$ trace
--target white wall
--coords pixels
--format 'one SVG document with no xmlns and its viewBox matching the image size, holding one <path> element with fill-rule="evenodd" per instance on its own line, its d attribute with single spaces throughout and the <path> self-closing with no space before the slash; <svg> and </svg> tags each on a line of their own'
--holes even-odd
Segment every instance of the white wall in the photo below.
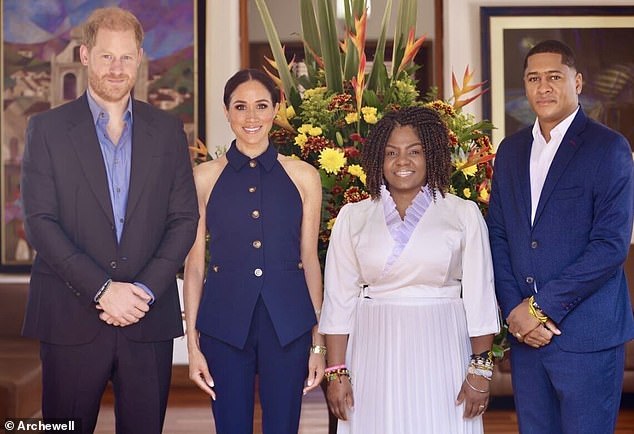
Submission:
<svg viewBox="0 0 634 434">
<path fill-rule="evenodd" d="M 480 6 L 487 6 L 615 6 L 634 5 L 634 0 L 524 0 L 520 1 L 500 0 L 444 0 L 444 62 L 443 69 L 446 97 L 451 96 L 451 73 L 454 69 L 459 78 L 468 64 L 475 71 L 474 80 L 480 81 L 482 73 L 480 43 L 481 34 L 480 25 Z M 479 119 L 482 115 L 482 107 L 480 99 L 467 106 L 465 110 L 471 112 Z"/>
<path fill-rule="evenodd" d="M 205 67 L 206 71 L 205 107 L 206 115 L 206 144 L 210 152 L 217 147 L 225 148 L 234 137 L 225 118 L 222 99 L 225 81 L 240 68 L 240 49 L 239 1 L 227 1 L 211 0 L 206 3 L 207 34 Z"/>
</svg>

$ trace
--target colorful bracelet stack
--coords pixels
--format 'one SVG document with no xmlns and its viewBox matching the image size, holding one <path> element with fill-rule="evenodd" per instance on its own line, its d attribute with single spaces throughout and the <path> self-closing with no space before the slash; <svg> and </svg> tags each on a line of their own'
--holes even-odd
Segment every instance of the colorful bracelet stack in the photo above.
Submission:
<svg viewBox="0 0 634 434">
<path fill-rule="evenodd" d="M 331 382 L 337 379 L 337 380 L 341 381 L 341 376 L 346 377 L 351 380 L 350 372 L 347 368 L 345 364 L 333 366 L 325 369 L 325 377 L 327 382 Z"/>
<path fill-rule="evenodd" d="M 539 306 L 536 302 L 534 298 L 534 296 L 531 296 L 528 301 L 529 313 L 535 318 L 542 324 L 544 324 L 548 321 L 549 317 L 544 314 Z"/>
<path fill-rule="evenodd" d="M 487 351 L 479 354 L 472 354 L 471 357 L 467 372 L 469 374 L 481 376 L 490 381 L 492 377 L 494 364 L 493 361 L 493 355 L 491 351 Z"/>
</svg>

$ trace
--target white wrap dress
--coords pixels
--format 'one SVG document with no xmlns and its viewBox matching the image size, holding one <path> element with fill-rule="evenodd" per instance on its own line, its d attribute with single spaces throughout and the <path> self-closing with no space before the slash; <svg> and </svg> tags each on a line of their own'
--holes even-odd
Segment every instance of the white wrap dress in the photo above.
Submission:
<svg viewBox="0 0 634 434">
<path fill-rule="evenodd" d="M 449 194 L 444 198 L 439 194 L 413 222 L 409 219 L 413 205 L 407 211 L 405 221 L 386 223 L 386 215 L 390 214 L 386 201 L 393 202 L 384 188 L 381 200 L 366 200 L 342 207 L 332 231 L 325 269 L 325 295 L 319 329 L 322 334 L 349 334 L 346 362 L 351 374 L 355 404 L 348 421 L 339 421 L 338 434 L 441 434 L 482 433 L 482 418 L 463 419 L 463 405 L 455 405 L 472 352 L 469 337 L 499 332 L 499 316 L 494 290 L 492 265 L 486 225 L 476 204 Z M 395 240 L 394 224 L 412 224 L 406 240 Z"/>
</svg>

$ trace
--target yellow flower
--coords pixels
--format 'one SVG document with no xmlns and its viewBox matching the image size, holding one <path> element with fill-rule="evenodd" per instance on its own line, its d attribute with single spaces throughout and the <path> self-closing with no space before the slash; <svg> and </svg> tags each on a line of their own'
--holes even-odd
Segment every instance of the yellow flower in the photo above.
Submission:
<svg viewBox="0 0 634 434">
<path fill-rule="evenodd" d="M 302 126 L 298 128 L 298 132 L 301 134 L 306 134 L 311 130 L 309 129 L 313 128 L 312 124 L 302 124 Z"/>
<path fill-rule="evenodd" d="M 364 115 L 364 120 L 369 124 L 376 124 L 378 121 L 378 117 L 375 115 Z"/>
<path fill-rule="evenodd" d="M 318 136 L 322 134 L 322 129 L 319 127 L 313 127 L 309 129 L 308 134 L 314 137 Z"/>
<path fill-rule="evenodd" d="M 315 127 L 311 124 L 303 124 L 298 130 L 299 134 L 309 135 L 315 137 L 321 135 L 323 131 L 320 127 Z"/>
<path fill-rule="evenodd" d="M 335 218 L 331 218 L 327 223 L 326 226 L 328 230 L 332 230 L 333 227 L 335 223 L 336 219 L 336 216 Z"/>
<path fill-rule="evenodd" d="M 302 159 L 297 155 L 295 154 L 292 154 L 289 156 L 291 159 L 300 160 Z"/>
<path fill-rule="evenodd" d="M 358 113 L 354 112 L 350 112 L 352 113 L 348 113 L 345 117 L 345 120 L 347 124 L 351 124 L 357 122 L 359 119 Z"/>
<path fill-rule="evenodd" d="M 293 106 L 291 105 L 286 108 L 286 115 L 287 119 L 292 119 L 296 114 Z"/>
<path fill-rule="evenodd" d="M 373 107 L 365 106 L 366 107 L 362 107 L 361 111 L 364 116 L 367 115 L 376 115 L 377 113 L 377 108 Z"/>
<path fill-rule="evenodd" d="M 456 158 L 455 165 L 456 169 L 462 172 L 466 178 L 470 177 L 475 175 L 477 171 L 477 165 L 473 164 L 463 157 L 464 158 Z"/>
<path fill-rule="evenodd" d="M 465 178 L 467 178 L 476 174 L 477 170 L 477 165 L 475 164 L 473 164 L 467 167 L 464 167 L 460 169 L 461 171 L 465 176 Z"/>
<path fill-rule="evenodd" d="M 344 154 L 340 149 L 326 148 L 321 150 L 318 159 L 321 169 L 330 174 L 337 174 L 343 167 L 346 164 L 347 160 Z"/>
<path fill-rule="evenodd" d="M 361 109 L 365 122 L 369 124 L 374 124 L 378 122 L 377 112 L 377 108 L 373 107 L 370 107 L 366 106 Z"/>
<path fill-rule="evenodd" d="M 295 137 L 295 144 L 301 148 L 303 148 L 307 141 L 307 137 L 305 134 L 301 133 Z"/>
<path fill-rule="evenodd" d="M 449 193 L 454 195 L 458 194 L 457 193 L 454 186 L 452 185 L 450 185 L 449 188 Z"/>
<path fill-rule="evenodd" d="M 479 198 L 483 201 L 487 203 L 490 195 L 487 189 L 486 188 L 482 188 L 479 193 Z"/>
<path fill-rule="evenodd" d="M 348 172 L 352 175 L 358 177 L 365 186 L 366 183 L 366 175 L 363 169 L 360 165 L 356 164 L 355 164 L 348 166 Z"/>
<path fill-rule="evenodd" d="M 464 188 L 463 190 L 463 194 L 465 198 L 470 198 L 471 196 L 471 190 L 468 188 Z"/>
</svg>

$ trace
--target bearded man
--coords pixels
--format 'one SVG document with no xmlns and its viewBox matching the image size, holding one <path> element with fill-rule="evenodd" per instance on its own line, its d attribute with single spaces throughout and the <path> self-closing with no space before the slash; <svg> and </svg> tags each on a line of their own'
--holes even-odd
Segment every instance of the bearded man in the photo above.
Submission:
<svg viewBox="0 0 634 434">
<path fill-rule="evenodd" d="M 81 432 L 93 433 L 104 388 L 110 380 L 114 388 L 117 433 L 161 433 L 170 381 L 173 339 L 183 333 L 175 276 L 195 238 L 198 216 L 196 195 L 183 126 L 178 119 L 131 97 L 142 55 L 143 29 L 135 16 L 119 7 L 94 10 L 83 27 L 84 40 L 79 53 L 88 75 L 88 90 L 78 99 L 29 119 L 23 163 L 22 191 L 28 240 L 37 252 L 32 268 L 29 299 L 23 333 L 40 340 L 43 371 L 43 418 L 81 418 Z"/>
</svg>

